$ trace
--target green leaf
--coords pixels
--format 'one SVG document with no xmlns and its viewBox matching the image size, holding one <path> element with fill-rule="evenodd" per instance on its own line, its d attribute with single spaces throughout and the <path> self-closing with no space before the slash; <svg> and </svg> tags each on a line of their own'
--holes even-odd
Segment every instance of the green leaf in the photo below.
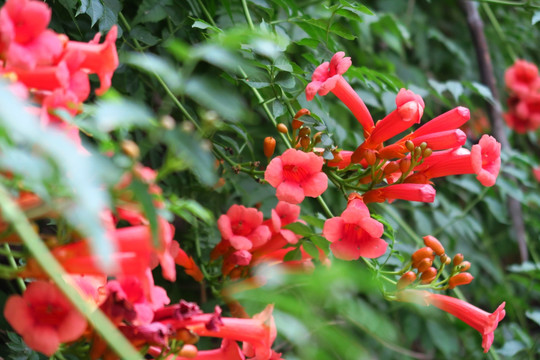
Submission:
<svg viewBox="0 0 540 360">
<path fill-rule="evenodd" d="M 305 221 L 310 225 L 315 227 L 321 229 L 324 227 L 325 220 L 314 216 L 308 215 L 303 215 L 302 218 Z"/>
<path fill-rule="evenodd" d="M 136 16 L 133 20 L 132 25 L 139 24 L 137 23 L 157 22 L 164 19 L 169 16 L 169 11 L 167 8 L 168 6 L 172 6 L 172 0 L 143 0 L 139 6 Z"/>
<path fill-rule="evenodd" d="M 290 230 L 299 235 L 304 236 L 309 236 L 313 234 L 312 230 L 306 225 L 299 222 L 295 222 L 287 225 L 283 228 Z"/>
<path fill-rule="evenodd" d="M 302 259 L 302 255 L 301 251 L 299 247 L 298 247 L 293 250 L 289 252 L 284 256 L 283 260 L 284 262 L 293 261 L 297 261 Z"/>
<path fill-rule="evenodd" d="M 315 259 L 318 259 L 320 254 L 318 249 L 316 245 L 310 241 L 309 240 L 305 240 L 302 242 L 302 246 L 304 250 L 305 251 L 311 256 Z"/>
<path fill-rule="evenodd" d="M 148 29 L 140 25 L 136 25 L 130 32 L 130 36 L 145 44 L 152 46 L 155 45 L 161 41 L 162 40 L 158 37 L 154 36 Z M 152 54 L 147 54 L 150 55 Z"/>
<path fill-rule="evenodd" d="M 177 69 L 163 58 L 150 53 L 129 53 L 126 55 L 122 56 L 122 62 L 135 67 L 152 75 L 158 74 L 165 82 L 173 92 L 179 91 L 181 87 L 182 81 Z"/>
<path fill-rule="evenodd" d="M 319 249 L 323 250 L 325 254 L 328 254 L 330 250 L 330 242 L 325 238 L 319 235 L 314 235 L 309 237 L 309 238 Z"/>
<path fill-rule="evenodd" d="M 122 10 L 122 6 L 119 0 L 103 0 L 104 8 L 103 16 L 101 18 L 99 22 L 99 31 L 104 32 L 108 31 L 114 25 L 118 23 L 118 13 Z M 122 30 L 119 26 L 119 32 L 118 37 L 122 36 Z"/>
<path fill-rule="evenodd" d="M 102 132 L 108 132 L 120 128 L 131 128 L 132 126 L 143 127 L 149 127 L 152 123 L 153 116 L 149 109 L 145 106 L 123 98 L 119 99 L 103 100 L 97 103 L 96 109 L 94 117 L 94 122 L 97 129 Z"/>
<path fill-rule="evenodd" d="M 530 319 L 532 320 L 539 325 L 540 325 L 540 310 L 535 310 L 531 311 L 526 311 L 525 315 Z"/>
<path fill-rule="evenodd" d="M 228 120 L 233 122 L 238 121 L 243 118 L 246 110 L 245 105 L 235 92 L 228 89 L 205 77 L 192 77 L 187 83 L 185 89 L 186 94 L 201 105 L 216 111 L 219 114 Z"/>
<path fill-rule="evenodd" d="M 213 225 L 215 221 L 214 217 L 212 212 L 204 207 L 199 203 L 196 200 L 179 198 L 173 195 L 169 199 L 171 203 L 168 208 L 171 211 L 177 215 L 189 221 L 187 214 L 190 214 L 197 217 L 208 225 Z"/>
<path fill-rule="evenodd" d="M 75 15 L 76 17 L 80 14 L 86 14 L 90 17 L 91 21 L 91 26 L 93 27 L 99 19 L 103 18 L 104 12 L 104 8 L 100 0 L 81 0 L 81 4 L 80 7 Z"/>
<path fill-rule="evenodd" d="M 534 25 L 540 21 L 540 11 L 536 10 L 538 11 L 535 11 L 533 15 L 531 20 L 531 24 Z"/>
</svg>

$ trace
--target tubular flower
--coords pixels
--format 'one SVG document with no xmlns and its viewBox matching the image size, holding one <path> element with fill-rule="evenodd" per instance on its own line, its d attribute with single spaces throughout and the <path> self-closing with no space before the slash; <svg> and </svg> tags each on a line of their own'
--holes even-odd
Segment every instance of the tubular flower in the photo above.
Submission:
<svg viewBox="0 0 540 360">
<path fill-rule="evenodd" d="M 418 303 L 427 306 L 432 305 L 442 310 L 447 312 L 461 320 L 482 334 L 482 346 L 486 354 L 489 350 L 494 340 L 493 334 L 497 327 L 499 322 L 505 317 L 505 301 L 491 314 L 481 309 L 462 300 L 448 296 L 438 294 L 434 294 L 426 291 L 410 290 L 404 290 L 399 296 L 401 300 Z"/>
<path fill-rule="evenodd" d="M 254 315 L 252 319 L 224 318 L 220 318 L 221 325 L 212 328 L 199 321 L 185 327 L 191 330 L 201 336 L 207 336 L 216 337 L 244 342 L 243 349 L 244 354 L 251 359 L 258 360 L 267 360 L 271 358 L 274 353 L 271 348 L 277 334 L 274 320 L 272 315 L 273 305 L 268 305 L 261 313 Z"/>
<path fill-rule="evenodd" d="M 355 260 L 360 257 L 375 258 L 384 254 L 388 244 L 380 238 L 384 231 L 383 225 L 379 222 L 371 218 L 367 207 L 361 198 L 355 198 L 349 202 L 349 204 L 340 217 L 336 217 L 326 220 L 323 229 L 323 235 L 327 240 L 331 242 L 330 249 L 336 257 L 345 260 Z"/>
<path fill-rule="evenodd" d="M 427 184 L 406 183 L 404 184 L 398 184 L 392 185 L 382 188 L 370 190 L 364 194 L 364 203 L 379 202 L 383 202 L 386 200 L 392 201 L 398 199 L 410 201 L 427 202 L 433 202 L 436 194 L 435 190 L 432 186 Z"/>
<path fill-rule="evenodd" d="M 11 68 L 32 69 L 39 65 L 51 65 L 57 57 L 61 54 L 63 45 L 60 37 L 52 31 L 47 29 L 51 16 L 51 11 L 47 4 L 40 1 L 26 0 L 8 0 L 0 10 L 0 57 L 5 60 L 5 66 Z"/>
<path fill-rule="evenodd" d="M 70 303 L 53 284 L 41 281 L 35 281 L 30 284 L 22 296 L 14 295 L 9 297 L 4 308 L 4 316 L 16 332 L 22 336 L 25 342 L 31 349 L 41 352 L 50 357 L 58 350 L 60 343 L 73 341 L 79 338 L 88 326 L 84 317 L 74 309 Z"/>
<path fill-rule="evenodd" d="M 453 150 L 441 151 L 435 152 L 420 165 L 415 168 L 415 173 L 409 176 L 405 181 L 409 183 L 427 183 L 429 179 L 451 175 L 472 174 L 476 174 L 479 181 L 485 186 L 492 186 L 495 184 L 500 168 L 501 163 L 500 156 L 501 145 L 492 137 L 488 135 L 483 135 L 478 144 L 474 145 L 470 151 L 464 148 L 460 148 Z"/>
<path fill-rule="evenodd" d="M 468 121 L 470 117 L 470 113 L 468 109 L 463 107 L 457 107 L 429 121 L 417 129 L 412 133 L 404 137 L 396 143 L 386 146 L 379 150 L 379 156 L 386 159 L 401 158 L 409 151 L 405 146 L 406 140 L 411 140 L 415 147 L 420 145 L 422 142 L 426 142 L 428 148 L 434 151 L 439 150 L 444 150 L 458 147 L 462 145 L 466 142 L 466 134 L 458 128 Z"/>
<path fill-rule="evenodd" d="M 327 175 L 322 172 L 323 158 L 313 153 L 306 153 L 299 150 L 289 149 L 280 156 L 274 158 L 269 164 L 265 172 L 265 180 L 271 185 L 276 188 L 276 195 L 279 200 L 295 204 L 302 202 L 306 196 L 311 197 L 316 197 L 320 195 L 327 189 L 328 183 Z"/>
<path fill-rule="evenodd" d="M 330 63 L 326 62 L 317 67 L 312 76 L 312 81 L 306 86 L 306 97 L 308 101 L 311 101 L 317 93 L 322 96 L 331 92 L 343 102 L 352 112 L 364 129 L 364 134 L 368 135 L 373 128 L 374 124 L 372 117 L 363 101 L 342 76 L 352 64 L 350 57 L 345 57 L 345 52 L 338 52 L 332 56 Z"/>
<path fill-rule="evenodd" d="M 89 73 L 94 73 L 98 75 L 100 80 L 100 88 L 96 90 L 96 95 L 101 95 L 107 91 L 111 85 L 111 80 L 114 72 L 118 66 L 119 62 L 116 47 L 116 42 L 118 30 L 115 24 L 110 30 L 105 39 L 104 43 L 98 44 L 101 36 L 99 32 L 90 43 L 86 43 L 73 41 L 68 42 L 65 50 L 68 55 L 73 52 L 77 52 L 84 55 L 84 59 L 79 67 Z"/>
<path fill-rule="evenodd" d="M 267 242 L 271 237 L 271 233 L 267 226 L 263 224 L 263 213 L 254 208 L 247 208 L 241 205 L 234 204 L 225 214 L 220 216 L 218 220 L 218 227 L 221 233 L 223 240 L 229 243 L 234 248 L 238 250 L 248 250 L 254 247 L 260 246 Z"/>
<path fill-rule="evenodd" d="M 235 340 L 223 339 L 220 348 L 212 350 L 198 351 L 197 356 L 193 358 L 179 357 L 175 355 L 172 355 L 167 358 L 167 360 L 186 360 L 190 359 L 195 360 L 246 360 L 245 356 Z"/>
<path fill-rule="evenodd" d="M 380 121 L 378 121 L 370 135 L 366 139 L 353 153 L 351 159 L 352 163 L 358 163 L 362 160 L 365 149 L 375 149 L 381 146 L 383 142 L 387 140 L 409 128 L 413 125 L 420 122 L 425 107 L 423 99 L 418 95 L 409 90 L 401 89 L 396 97 L 396 104 L 397 108 Z"/>
</svg>

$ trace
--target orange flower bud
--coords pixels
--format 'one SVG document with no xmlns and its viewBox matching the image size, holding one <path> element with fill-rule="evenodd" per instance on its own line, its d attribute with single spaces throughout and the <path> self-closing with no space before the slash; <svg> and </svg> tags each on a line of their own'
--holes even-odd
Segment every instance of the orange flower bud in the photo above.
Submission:
<svg viewBox="0 0 540 360">
<path fill-rule="evenodd" d="M 198 351 L 197 347 L 196 347 L 193 345 L 187 344 L 183 346 L 179 353 L 180 356 L 183 357 L 191 359 L 197 357 Z"/>
<path fill-rule="evenodd" d="M 300 138 L 300 143 L 302 147 L 307 149 L 309 147 L 310 143 L 310 138 L 308 136 L 304 136 Z"/>
<path fill-rule="evenodd" d="M 474 278 L 470 273 L 465 272 L 452 276 L 449 281 L 449 289 L 453 289 L 457 286 L 466 285 L 470 283 Z"/>
<path fill-rule="evenodd" d="M 438 239 L 433 236 L 429 235 L 428 235 L 424 237 L 423 236 L 424 242 L 424 244 L 429 247 L 432 248 L 437 256 L 442 256 L 445 252 L 445 250 L 441 243 L 440 243 Z"/>
<path fill-rule="evenodd" d="M 399 163 L 399 167 L 401 172 L 404 173 L 408 171 L 411 165 L 411 160 L 407 158 L 403 158 Z"/>
<path fill-rule="evenodd" d="M 463 262 L 464 258 L 463 254 L 459 253 L 455 255 L 453 259 L 453 265 L 455 266 L 459 265 Z"/>
<path fill-rule="evenodd" d="M 185 328 L 181 328 L 183 329 L 178 329 L 176 332 L 175 338 L 180 341 L 181 341 L 185 344 L 194 344 L 198 342 L 199 341 L 199 337 L 197 334 L 192 331 Z"/>
<path fill-rule="evenodd" d="M 445 254 L 444 254 L 440 256 L 441 262 L 445 264 L 445 265 L 449 265 L 451 262 L 451 260 L 449 256 Z"/>
<path fill-rule="evenodd" d="M 272 137 L 266 137 L 264 140 L 263 146 L 264 154 L 267 158 L 270 158 L 273 154 L 275 150 L 276 142 L 276 140 Z"/>
<path fill-rule="evenodd" d="M 460 266 L 460 271 L 463 272 L 464 272 L 470 269 L 471 265 L 471 263 L 467 261 L 463 261 L 459 266 Z"/>
<path fill-rule="evenodd" d="M 277 126 L 277 130 L 281 133 L 285 134 L 288 133 L 288 129 L 286 125 L 282 123 L 279 123 Z"/>
<path fill-rule="evenodd" d="M 413 267 L 417 268 L 420 261 L 421 261 L 425 258 L 429 258 L 433 260 L 435 255 L 434 254 L 433 250 L 429 247 L 423 247 L 413 253 L 411 257 L 413 263 Z"/>
<path fill-rule="evenodd" d="M 304 127 L 300 129 L 299 134 L 300 137 L 306 136 L 310 135 L 311 131 L 309 127 Z"/>
<path fill-rule="evenodd" d="M 399 165 L 397 162 L 393 161 L 391 162 L 389 162 L 384 168 L 383 172 L 385 175 L 389 175 L 398 171 L 399 169 Z"/>
<path fill-rule="evenodd" d="M 429 258 L 423 258 L 418 264 L 418 269 L 419 273 L 423 273 L 425 271 L 429 268 L 430 268 L 433 263 L 433 260 Z"/>
<path fill-rule="evenodd" d="M 406 287 L 416 280 L 416 275 L 413 271 L 409 271 L 404 274 L 401 277 L 398 281 L 397 285 L 397 289 L 401 290 L 402 289 Z"/>
<path fill-rule="evenodd" d="M 414 147 L 414 143 L 410 140 L 408 140 L 405 142 L 405 146 L 410 152 L 414 151 L 415 145 Z"/>
<path fill-rule="evenodd" d="M 140 154 L 140 150 L 137 144 L 134 142 L 130 140 L 123 140 L 121 143 L 121 149 L 123 153 L 132 159 L 136 159 L 138 158 Z"/>
<path fill-rule="evenodd" d="M 422 153 L 422 149 L 420 147 L 416 147 L 414 150 L 414 158 L 418 158 L 420 157 Z"/>
<path fill-rule="evenodd" d="M 371 165 L 375 164 L 376 160 L 376 156 L 374 152 L 370 150 L 366 150 L 363 157 L 364 157 L 367 163 L 367 164 L 371 166 Z"/>
<path fill-rule="evenodd" d="M 425 158 L 429 157 L 433 152 L 431 148 L 426 148 L 422 153 L 422 157 Z"/>
<path fill-rule="evenodd" d="M 437 274 L 437 269 L 433 267 L 431 267 L 422 273 L 421 278 L 421 283 L 424 284 L 428 284 L 430 283 L 436 278 Z"/>
<path fill-rule="evenodd" d="M 422 142 L 419 147 L 420 147 L 422 151 L 426 149 L 427 148 L 427 144 L 426 142 Z"/>
<path fill-rule="evenodd" d="M 320 142 L 321 140 L 322 132 L 318 132 L 314 135 L 313 139 L 313 143 L 316 144 Z"/>
<path fill-rule="evenodd" d="M 297 119 L 301 117 L 302 116 L 306 115 L 310 115 L 311 113 L 308 109 L 304 108 L 302 108 L 295 114 L 294 119 Z"/>
</svg>

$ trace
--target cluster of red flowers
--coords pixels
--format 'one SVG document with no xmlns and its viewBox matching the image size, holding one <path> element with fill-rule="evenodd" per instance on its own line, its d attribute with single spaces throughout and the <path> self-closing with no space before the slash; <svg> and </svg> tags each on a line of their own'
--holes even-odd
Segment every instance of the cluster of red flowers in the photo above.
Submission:
<svg viewBox="0 0 540 360">
<path fill-rule="evenodd" d="M 537 130 L 540 126 L 540 79 L 537 66 L 524 60 L 517 60 L 514 65 L 508 68 L 505 73 L 505 82 L 510 94 L 508 101 L 508 112 L 504 114 L 504 118 L 508 126 L 518 133 L 524 133 Z"/>
<path fill-rule="evenodd" d="M 307 197 L 318 197 L 327 190 L 329 177 L 343 192 L 351 190 L 347 207 L 339 217 L 332 217 L 325 221 L 322 235 L 331 243 L 330 248 L 335 257 L 346 260 L 354 260 L 360 257 L 377 258 L 386 252 L 388 245 L 382 238 L 384 230 L 380 222 L 372 218 L 366 204 L 373 202 L 393 201 L 399 199 L 411 201 L 433 202 L 436 194 L 430 179 L 461 174 L 474 174 L 484 186 L 494 186 L 502 163 L 500 157 L 501 146 L 492 136 L 484 135 L 470 151 L 462 147 L 467 139 L 466 134 L 459 128 L 469 120 L 469 109 L 458 107 L 437 117 L 389 144 L 384 144 L 421 121 L 425 105 L 421 97 L 409 90 L 401 89 L 396 98 L 396 109 L 381 120 L 375 123 L 366 105 L 342 76 L 352 64 L 351 59 L 338 52 L 330 60 L 317 67 L 306 89 L 307 101 L 312 100 L 316 94 L 325 95 L 332 92 L 350 109 L 362 127 L 365 140 L 353 152 L 334 147 L 330 149 L 335 159 L 325 161 L 321 155 L 325 151 L 314 146 L 320 141 L 321 133 L 316 133 L 311 140 L 309 127 L 304 126 L 300 118 L 310 112 L 306 109 L 300 110 L 292 121 L 292 138 L 294 149 L 290 149 L 271 160 L 265 172 L 265 180 L 276 189 L 276 196 L 282 202 L 299 204 Z M 444 267 L 446 259 L 440 271 L 432 267 L 434 256 L 432 251 L 415 265 L 421 276 L 417 282 L 431 283 Z M 497 320 L 482 320 L 482 324 L 471 324 L 484 335 L 484 350 L 489 349 L 497 323 L 504 315 L 503 304 L 497 312 Z M 452 313 L 457 312 L 446 303 L 459 304 L 459 300 L 445 301 L 447 297 L 431 294 L 423 297 L 432 304 Z M 451 287 L 468 283 L 473 279 L 469 273 L 453 273 Z M 228 252 L 234 256 L 240 248 L 233 244 L 233 237 L 222 230 L 223 242 L 236 249 Z M 288 135 L 287 126 L 279 123 L 278 130 Z M 409 270 L 408 277 L 414 276 L 409 285 L 416 279 L 416 274 Z M 249 246 L 260 247 L 261 243 L 250 241 Z M 266 156 L 270 156 L 276 144 L 272 143 L 271 151 L 265 151 Z M 432 237 L 428 237 L 431 243 L 440 243 Z M 263 223 L 261 215 L 257 224 Z M 266 243 L 267 234 L 261 242 Z M 270 143 L 265 139 L 265 147 Z"/>
<path fill-rule="evenodd" d="M 203 274 L 192 258 L 184 252 L 174 239 L 174 227 L 162 217 L 158 216 L 158 246 L 154 245 L 152 230 L 142 208 L 128 188 L 134 177 L 147 184 L 156 208 L 162 208 L 161 190 L 155 182 L 156 172 L 137 164 L 131 173 L 125 175 L 115 189 L 118 205 L 112 210 L 106 210 L 101 215 L 109 239 L 114 245 L 115 252 L 111 254 L 113 268 L 106 271 L 102 268 L 103 261 L 90 250 L 89 242 L 75 233 L 60 244 L 54 236 L 41 234 L 50 246 L 51 252 L 69 275 L 69 280 L 87 299 L 104 312 L 125 336 L 138 348 L 148 347 L 148 355 L 157 356 L 167 354 L 178 359 L 194 358 L 199 359 L 280 359 L 271 349 L 276 334 L 271 305 L 252 319 L 222 317 L 218 306 L 213 314 L 203 314 L 196 304 L 184 302 L 172 305 L 164 289 L 154 284 L 152 270 L 160 264 L 165 280 L 176 281 L 176 265 L 183 267 L 186 273 L 199 282 L 203 280 Z M 119 62 L 116 48 L 117 26 L 111 29 L 103 43 L 99 43 L 100 33 L 89 44 L 73 41 L 47 28 L 52 12 L 44 2 L 29 0 L 8 0 L 0 10 L 0 70 L 2 75 L 11 81 L 11 89 L 19 96 L 41 106 L 28 109 L 38 115 L 43 126 L 54 126 L 65 132 L 71 139 L 80 144 L 78 128 L 62 120 L 54 111 L 61 109 L 73 116 L 81 112 L 81 105 L 90 95 L 89 74 L 97 74 L 101 84 L 95 92 L 100 95 L 107 91 Z M 35 259 L 30 257 L 17 276 L 33 280 L 21 296 L 14 295 L 9 298 L 4 309 L 4 315 L 15 331 L 19 333 L 29 347 L 50 356 L 57 351 L 61 343 L 84 339 L 92 342 L 90 358 L 117 358 L 97 334 L 48 278 Z M 21 191 L 16 203 L 25 210 L 46 206 L 35 194 Z M 223 338 L 222 346 L 217 350 L 199 351 L 194 345 L 200 336 Z M 14 233 L 1 238 L 3 242 L 20 243 L 21 239 Z M 53 212 L 39 212 L 41 217 L 57 217 Z M 8 230 L 8 224 L 0 223 L 1 230 Z M 280 217 L 271 225 L 279 227 Z M 243 349 L 239 348 L 237 341 L 245 343 Z M 288 237 L 287 230 L 281 230 Z"/>
<path fill-rule="evenodd" d="M 64 130 L 75 142 L 80 143 L 78 129 L 54 114 L 56 110 L 63 109 L 73 116 L 80 112 L 81 104 L 89 97 L 90 89 L 89 74 L 97 74 L 100 80 L 100 86 L 95 93 L 101 95 L 110 87 L 113 74 L 118 65 L 118 58 L 116 49 L 117 27 L 111 28 L 104 42 L 99 44 L 100 36 L 99 32 L 90 43 L 72 41 L 64 34 L 58 34 L 47 28 L 51 18 L 51 10 L 44 2 L 29 0 L 8 0 L 0 10 L 0 74 L 13 81 L 11 86 L 14 92 L 41 106 L 32 110 L 40 116 L 41 122 L 45 125 L 53 125 Z"/>
<path fill-rule="evenodd" d="M 362 100 L 342 76 L 352 64 L 341 51 L 316 69 L 306 91 L 307 99 L 332 92 L 351 110 L 363 128 L 365 141 L 352 152 L 333 147 L 334 160 L 324 160 L 322 150 L 314 147 L 320 140 L 320 134 L 310 139 L 310 129 L 299 119 L 310 112 L 304 109 L 295 116 L 292 127 L 299 132 L 295 146 L 269 161 L 264 177 L 276 190 L 277 204 L 267 220 L 259 209 L 233 205 L 217 221 L 222 240 L 212 251 L 211 260 L 222 259 L 221 274 L 232 279 L 249 278 L 253 267 L 263 262 L 304 270 L 312 268 L 315 257 L 324 264 L 330 263 L 322 249 L 306 249 L 306 240 L 289 229 L 291 224 L 300 223 L 301 204 L 306 197 L 317 197 L 327 191 L 329 178 L 348 195 L 348 204 L 340 216 L 326 218 L 322 231 L 335 257 L 346 260 L 381 257 L 387 250 L 383 224 L 372 218 L 366 203 L 400 200 L 432 202 L 436 194 L 430 179 L 451 175 L 474 174 L 484 186 L 494 186 L 500 167 L 500 143 L 486 134 L 469 150 L 463 148 L 467 136 L 458 128 L 469 119 L 469 110 L 459 107 L 439 116 L 391 144 L 383 144 L 421 121 L 425 106 L 422 97 L 402 88 L 396 98 L 396 109 L 376 123 Z M 157 216 L 157 237 L 152 230 L 151 222 L 129 188 L 134 178 L 146 184 L 157 208 L 165 207 L 154 170 L 136 164 L 114 189 L 118 205 L 101 213 L 103 223 L 115 251 L 110 255 L 114 267 L 106 270 L 101 266 L 103 259 L 90 251 L 89 241 L 73 231 L 60 242 L 52 235 L 41 234 L 53 255 L 68 274 L 67 278 L 94 307 L 101 309 L 137 349 L 145 349 L 147 356 L 171 359 L 279 360 L 282 356 L 271 349 L 276 333 L 271 304 L 252 318 L 230 301 L 231 313 L 238 317 L 223 317 L 218 305 L 212 313 L 203 313 L 197 304 L 183 301 L 172 305 L 164 288 L 155 285 L 152 270 L 160 265 L 164 280 L 176 281 L 177 264 L 199 283 L 204 279 L 202 271 L 174 238 L 175 228 L 162 216 Z M 55 110 L 62 109 L 75 116 L 90 93 L 89 74 L 97 74 L 100 80 L 99 95 L 107 91 L 118 62 L 116 47 L 117 28 L 113 27 L 100 45 L 99 34 L 89 43 L 76 42 L 47 28 L 52 13 L 46 4 L 33 0 L 8 0 L 0 10 L 0 71 L 11 83 L 13 91 L 39 105 L 30 109 L 39 115 L 43 125 L 59 127 L 80 144 L 78 129 L 55 114 Z M 17 276 L 30 280 L 22 296 L 10 296 L 4 308 L 4 316 L 29 347 L 51 357 L 62 343 L 84 340 L 91 343 L 90 359 L 118 357 L 50 281 L 35 259 L 29 257 Z M 493 341 L 493 332 L 504 315 L 504 304 L 492 315 L 459 300 L 414 289 L 417 274 L 410 270 L 402 276 L 415 278 L 398 286 L 396 297 L 401 300 L 420 299 L 427 305 L 433 305 L 455 315 L 482 333 L 486 352 Z M 428 238 L 429 245 L 413 257 L 413 265 L 425 284 L 440 274 L 445 262 L 437 239 Z M 449 287 L 469 283 L 472 277 L 465 275 L 461 258 L 449 281 Z M 21 208 L 28 209 L 44 205 L 35 194 L 21 192 L 17 201 Z M 223 339 L 219 349 L 199 351 L 195 345 L 201 336 Z M 265 155 L 270 158 L 275 148 L 275 141 L 265 141 Z M 15 234 L 6 234 L 1 242 L 21 243 Z M 431 249 L 440 257 L 442 265 L 438 272 L 432 265 L 435 257 Z M 40 216 L 55 217 L 54 213 L 40 212 Z M 0 230 L 7 230 L 9 225 L 0 222 Z M 424 274 L 436 275 L 424 280 Z"/>
</svg>

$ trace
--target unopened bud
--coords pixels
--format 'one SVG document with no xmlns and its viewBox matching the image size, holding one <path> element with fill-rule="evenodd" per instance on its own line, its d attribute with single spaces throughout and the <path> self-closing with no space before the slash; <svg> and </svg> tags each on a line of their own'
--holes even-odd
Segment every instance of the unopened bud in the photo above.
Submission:
<svg viewBox="0 0 540 360">
<path fill-rule="evenodd" d="M 415 147 L 414 144 L 411 140 L 408 140 L 405 142 L 405 146 L 409 152 L 415 151 L 414 150 Z"/>
<path fill-rule="evenodd" d="M 270 158 L 273 154 L 275 150 L 276 142 L 276 140 L 272 137 L 266 137 L 264 140 L 263 147 L 264 155 L 268 158 Z"/>
<path fill-rule="evenodd" d="M 140 154 L 140 150 L 136 143 L 130 140 L 123 140 L 121 143 L 121 148 L 122 152 L 132 159 L 136 159 L 138 158 Z"/>
<path fill-rule="evenodd" d="M 376 156 L 374 152 L 370 150 L 366 150 L 364 154 L 364 157 L 368 165 L 372 166 L 376 161 Z"/>
<path fill-rule="evenodd" d="M 169 115 L 166 115 L 161 118 L 160 123 L 162 127 L 168 130 L 173 130 L 176 124 L 174 119 Z"/>
<path fill-rule="evenodd" d="M 433 152 L 431 148 L 426 148 L 422 153 L 422 157 L 425 158 L 429 157 Z"/>
<path fill-rule="evenodd" d="M 400 167 L 398 163 L 394 161 L 393 161 L 391 162 L 390 162 L 385 166 L 383 171 L 384 175 L 389 175 L 394 173 L 398 171 Z"/>
<path fill-rule="evenodd" d="M 277 126 L 277 130 L 281 133 L 285 134 L 288 133 L 288 129 L 286 125 L 282 123 L 279 123 Z"/>
<path fill-rule="evenodd" d="M 310 143 L 310 138 L 308 136 L 304 136 L 300 139 L 300 143 L 303 148 L 307 149 L 309 147 Z"/>
<path fill-rule="evenodd" d="M 401 277 L 398 281 L 397 285 L 397 289 L 400 290 L 406 287 L 416 280 L 416 275 L 413 271 L 409 271 L 404 274 Z"/>
<path fill-rule="evenodd" d="M 422 142 L 419 147 L 420 147 L 423 152 L 427 147 L 427 143 L 426 142 Z"/>
<path fill-rule="evenodd" d="M 180 351 L 178 355 L 181 357 L 184 357 L 189 359 L 196 358 L 198 354 L 198 349 L 194 345 L 186 344 L 185 344 Z"/>
<path fill-rule="evenodd" d="M 459 253 L 455 255 L 453 259 L 453 265 L 455 266 L 459 265 L 463 262 L 464 258 L 463 254 Z"/>
<path fill-rule="evenodd" d="M 434 258 L 434 250 L 429 247 L 423 247 L 414 252 L 411 257 L 413 263 L 413 267 L 417 268 L 420 261 L 421 261 L 425 258 L 430 258 L 432 261 Z"/>
<path fill-rule="evenodd" d="M 449 279 L 449 289 L 453 289 L 457 286 L 466 285 L 470 283 L 474 278 L 470 273 L 469 273 L 464 272 L 453 276 Z"/>
<path fill-rule="evenodd" d="M 423 258 L 418 264 L 418 272 L 421 273 L 422 273 L 432 266 L 433 262 L 433 260 L 429 258 Z"/>
<path fill-rule="evenodd" d="M 437 269 L 433 267 L 430 267 L 422 273 L 421 278 L 421 283 L 424 284 L 428 284 L 430 283 L 436 278 L 437 274 Z"/>
<path fill-rule="evenodd" d="M 314 135 L 313 139 L 313 143 L 316 144 L 320 142 L 321 140 L 322 132 L 318 132 Z"/>
<path fill-rule="evenodd" d="M 407 173 L 405 172 L 409 171 L 411 164 L 411 160 L 407 158 L 403 158 L 399 163 L 399 165 L 400 171 L 403 173 Z"/>
<path fill-rule="evenodd" d="M 299 134 L 300 137 L 306 136 L 310 135 L 311 131 L 309 127 L 304 127 L 300 129 Z"/>
<path fill-rule="evenodd" d="M 428 235 L 424 237 L 423 236 L 424 242 L 424 244 L 429 247 L 432 248 L 437 256 L 442 256 L 445 252 L 445 250 L 441 243 L 434 236 Z"/>
<path fill-rule="evenodd" d="M 441 262 L 445 264 L 445 265 L 449 265 L 451 262 L 451 260 L 449 256 L 445 254 L 441 255 L 440 258 Z"/>
<path fill-rule="evenodd" d="M 181 341 L 185 344 L 194 344 L 198 342 L 199 340 L 199 336 L 195 333 L 192 331 L 185 328 L 181 328 L 176 331 L 176 335 L 175 338 L 180 341 Z"/>
<path fill-rule="evenodd" d="M 414 158 L 416 158 L 416 159 L 420 157 L 422 153 L 422 149 L 420 147 L 416 147 L 414 150 Z"/>
<path fill-rule="evenodd" d="M 472 264 L 468 261 L 464 261 L 458 266 L 460 267 L 460 271 L 463 272 L 464 272 L 470 269 L 471 265 Z"/>
</svg>

